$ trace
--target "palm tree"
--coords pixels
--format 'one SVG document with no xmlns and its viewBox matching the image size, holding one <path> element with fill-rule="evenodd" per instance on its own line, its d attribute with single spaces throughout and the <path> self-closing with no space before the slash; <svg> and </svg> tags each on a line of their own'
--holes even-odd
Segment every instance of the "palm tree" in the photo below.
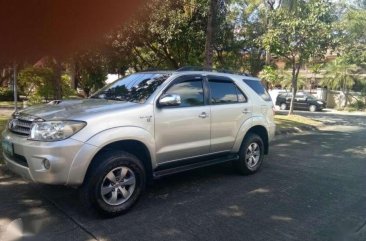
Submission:
<svg viewBox="0 0 366 241">
<path fill-rule="evenodd" d="M 335 60 L 326 65 L 324 78 L 321 82 L 321 84 L 333 89 L 339 89 L 345 96 L 345 108 L 348 103 L 348 97 L 350 89 L 353 87 L 358 76 L 358 72 L 360 71 L 360 67 L 353 65 L 347 63 L 340 59 L 335 59 Z"/>
</svg>

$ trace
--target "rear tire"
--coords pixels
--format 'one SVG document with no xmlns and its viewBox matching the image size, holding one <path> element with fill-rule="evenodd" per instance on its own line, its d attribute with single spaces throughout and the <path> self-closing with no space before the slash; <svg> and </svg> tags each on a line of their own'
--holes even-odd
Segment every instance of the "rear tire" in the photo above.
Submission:
<svg viewBox="0 0 366 241">
<path fill-rule="evenodd" d="M 143 165 L 139 159 L 132 154 L 122 151 L 116 151 L 101 154 L 94 160 L 87 174 L 83 184 L 79 190 L 82 203 L 87 207 L 94 207 L 97 212 L 104 216 L 111 217 L 126 213 L 138 200 L 146 185 L 146 175 Z"/>
<path fill-rule="evenodd" d="M 264 146 L 263 141 L 261 137 L 253 133 L 248 133 L 243 142 L 240 149 L 239 154 L 239 160 L 235 161 L 234 164 L 235 168 L 239 171 L 239 173 L 246 175 L 255 173 L 259 170 L 262 164 L 264 157 Z"/>
<path fill-rule="evenodd" d="M 318 108 L 314 105 L 310 105 L 309 110 L 311 112 L 315 112 L 317 109 Z"/>
</svg>

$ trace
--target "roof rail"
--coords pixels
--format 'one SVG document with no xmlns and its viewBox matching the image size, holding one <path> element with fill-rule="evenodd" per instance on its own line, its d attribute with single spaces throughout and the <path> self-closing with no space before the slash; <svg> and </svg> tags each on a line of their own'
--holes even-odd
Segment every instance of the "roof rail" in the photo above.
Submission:
<svg viewBox="0 0 366 241">
<path fill-rule="evenodd" d="M 146 69 L 141 70 L 143 71 L 142 72 L 157 71 L 175 71 L 171 69 L 166 69 L 158 68 L 150 67 Z"/>
<path fill-rule="evenodd" d="M 250 74 L 237 72 L 231 71 L 232 70 L 220 69 L 211 68 L 196 66 L 185 66 L 175 70 L 179 72 L 188 71 L 204 71 L 213 72 L 222 73 L 235 74 L 247 76 L 251 76 Z"/>
</svg>

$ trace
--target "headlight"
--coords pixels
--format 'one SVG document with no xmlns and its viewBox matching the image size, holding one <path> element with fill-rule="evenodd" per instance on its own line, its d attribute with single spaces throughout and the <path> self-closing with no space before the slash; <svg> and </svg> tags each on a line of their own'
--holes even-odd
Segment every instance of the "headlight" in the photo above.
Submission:
<svg viewBox="0 0 366 241">
<path fill-rule="evenodd" d="M 323 102 L 321 101 L 317 101 L 318 104 L 323 105 Z"/>
<path fill-rule="evenodd" d="M 45 122 L 37 122 L 32 125 L 31 130 L 31 134 L 29 139 L 33 140 L 42 141 L 56 141 L 63 140 L 73 135 L 83 128 L 86 124 L 85 122 L 77 121 L 47 121 Z"/>
</svg>

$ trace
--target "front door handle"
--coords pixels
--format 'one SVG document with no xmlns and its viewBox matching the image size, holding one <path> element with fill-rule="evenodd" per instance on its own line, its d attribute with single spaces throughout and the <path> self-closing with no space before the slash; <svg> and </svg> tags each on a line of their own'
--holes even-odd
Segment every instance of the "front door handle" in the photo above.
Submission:
<svg viewBox="0 0 366 241">
<path fill-rule="evenodd" d="M 204 118 L 203 119 L 208 117 L 208 114 L 206 112 L 202 112 L 199 116 L 200 118 Z"/>
</svg>

